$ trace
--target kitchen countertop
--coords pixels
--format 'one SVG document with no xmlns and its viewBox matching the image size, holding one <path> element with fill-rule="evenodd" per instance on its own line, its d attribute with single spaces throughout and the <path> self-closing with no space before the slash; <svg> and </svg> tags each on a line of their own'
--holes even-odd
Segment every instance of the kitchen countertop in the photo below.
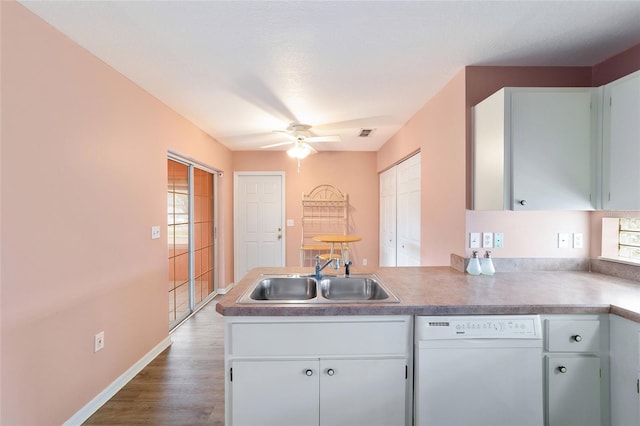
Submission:
<svg viewBox="0 0 640 426">
<path fill-rule="evenodd" d="M 289 267 L 285 268 L 257 268 L 251 271 L 227 294 L 217 302 L 216 310 L 223 315 L 230 316 L 394 315 L 459 315 L 508 314 L 593 314 L 612 313 L 640 323 L 640 282 L 589 272 L 557 271 L 517 272 L 498 272 L 493 276 L 472 276 L 448 267 L 410 267 L 380 268 L 376 270 L 353 270 L 353 274 L 374 273 L 400 298 L 400 303 L 332 304 L 237 304 L 236 301 L 259 274 L 309 274 L 313 272 L 310 268 Z"/>
</svg>

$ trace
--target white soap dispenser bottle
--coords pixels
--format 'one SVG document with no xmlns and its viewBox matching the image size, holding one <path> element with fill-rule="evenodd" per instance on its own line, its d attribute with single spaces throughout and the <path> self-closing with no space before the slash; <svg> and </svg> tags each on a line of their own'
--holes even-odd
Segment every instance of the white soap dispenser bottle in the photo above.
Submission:
<svg viewBox="0 0 640 426">
<path fill-rule="evenodd" d="M 481 260 L 480 265 L 481 263 L 481 273 L 485 275 L 493 275 L 495 272 L 495 268 L 493 264 L 490 251 L 486 251 L 484 256 Z"/>
<path fill-rule="evenodd" d="M 478 252 L 473 250 L 472 255 L 472 256 L 469 260 L 469 262 L 466 269 L 467 273 L 471 275 L 480 275 L 481 273 L 481 268 L 480 263 L 478 257 Z"/>
</svg>

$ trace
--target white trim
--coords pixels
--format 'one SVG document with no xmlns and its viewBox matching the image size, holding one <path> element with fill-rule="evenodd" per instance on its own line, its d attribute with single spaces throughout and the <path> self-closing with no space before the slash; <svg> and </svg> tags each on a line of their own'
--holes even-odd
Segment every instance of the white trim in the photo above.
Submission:
<svg viewBox="0 0 640 426">
<path fill-rule="evenodd" d="M 612 258 L 608 257 L 598 256 L 599 261 L 600 260 L 607 261 L 624 264 L 634 266 L 640 266 L 640 261 L 637 261 L 632 259 L 617 257 L 619 258 Z"/>
<path fill-rule="evenodd" d="M 62 425 L 69 426 L 81 425 L 84 422 L 140 372 L 143 368 L 159 355 L 163 351 L 173 343 L 169 335 L 158 344 L 119 377 L 64 423 Z"/>
<path fill-rule="evenodd" d="M 200 169 L 211 173 L 216 174 L 220 177 L 222 177 L 224 173 L 223 171 L 214 167 L 208 165 L 192 157 L 186 155 L 174 150 L 170 149 L 168 151 L 168 157 L 173 160 L 189 165 L 190 164 Z"/>
<path fill-rule="evenodd" d="M 281 176 L 281 225 L 282 234 L 281 243 L 281 262 L 283 266 L 286 265 L 286 201 L 285 197 L 286 193 L 286 176 L 284 171 L 241 171 L 233 173 L 233 216 L 236 217 L 238 210 L 238 193 L 239 177 L 244 176 Z M 238 240 L 240 232 L 238 228 L 239 224 L 237 220 L 233 220 L 234 234 L 234 281 L 236 282 L 243 278 L 238 276 L 237 263 L 235 260 L 239 258 L 238 249 L 239 251 L 239 244 Z"/>
<path fill-rule="evenodd" d="M 230 284 L 225 287 L 226 288 L 219 289 L 217 290 L 218 294 L 223 295 L 228 293 L 235 285 L 235 283 L 230 283 Z"/>
</svg>

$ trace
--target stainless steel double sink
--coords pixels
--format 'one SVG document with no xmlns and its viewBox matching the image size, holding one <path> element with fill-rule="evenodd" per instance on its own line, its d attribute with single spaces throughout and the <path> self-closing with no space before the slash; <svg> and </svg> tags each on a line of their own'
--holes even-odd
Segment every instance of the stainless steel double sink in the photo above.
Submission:
<svg viewBox="0 0 640 426">
<path fill-rule="evenodd" d="M 400 301 L 375 274 L 353 274 L 349 276 L 337 276 L 325 275 L 319 278 L 312 275 L 298 275 L 294 274 L 282 275 L 271 274 L 259 276 L 236 302 L 240 304 L 285 303 L 307 304 L 328 303 L 396 303 Z"/>
</svg>

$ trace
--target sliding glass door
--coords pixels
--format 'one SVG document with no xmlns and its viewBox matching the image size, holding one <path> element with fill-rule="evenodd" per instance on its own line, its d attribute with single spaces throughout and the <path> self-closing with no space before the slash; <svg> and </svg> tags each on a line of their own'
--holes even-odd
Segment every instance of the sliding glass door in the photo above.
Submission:
<svg viewBox="0 0 640 426">
<path fill-rule="evenodd" d="M 216 173 L 177 158 L 168 158 L 168 182 L 167 201 L 168 223 L 168 267 L 169 322 L 172 329 L 200 305 L 209 300 L 217 290 L 215 261 L 216 243 L 216 214 Z"/>
</svg>

